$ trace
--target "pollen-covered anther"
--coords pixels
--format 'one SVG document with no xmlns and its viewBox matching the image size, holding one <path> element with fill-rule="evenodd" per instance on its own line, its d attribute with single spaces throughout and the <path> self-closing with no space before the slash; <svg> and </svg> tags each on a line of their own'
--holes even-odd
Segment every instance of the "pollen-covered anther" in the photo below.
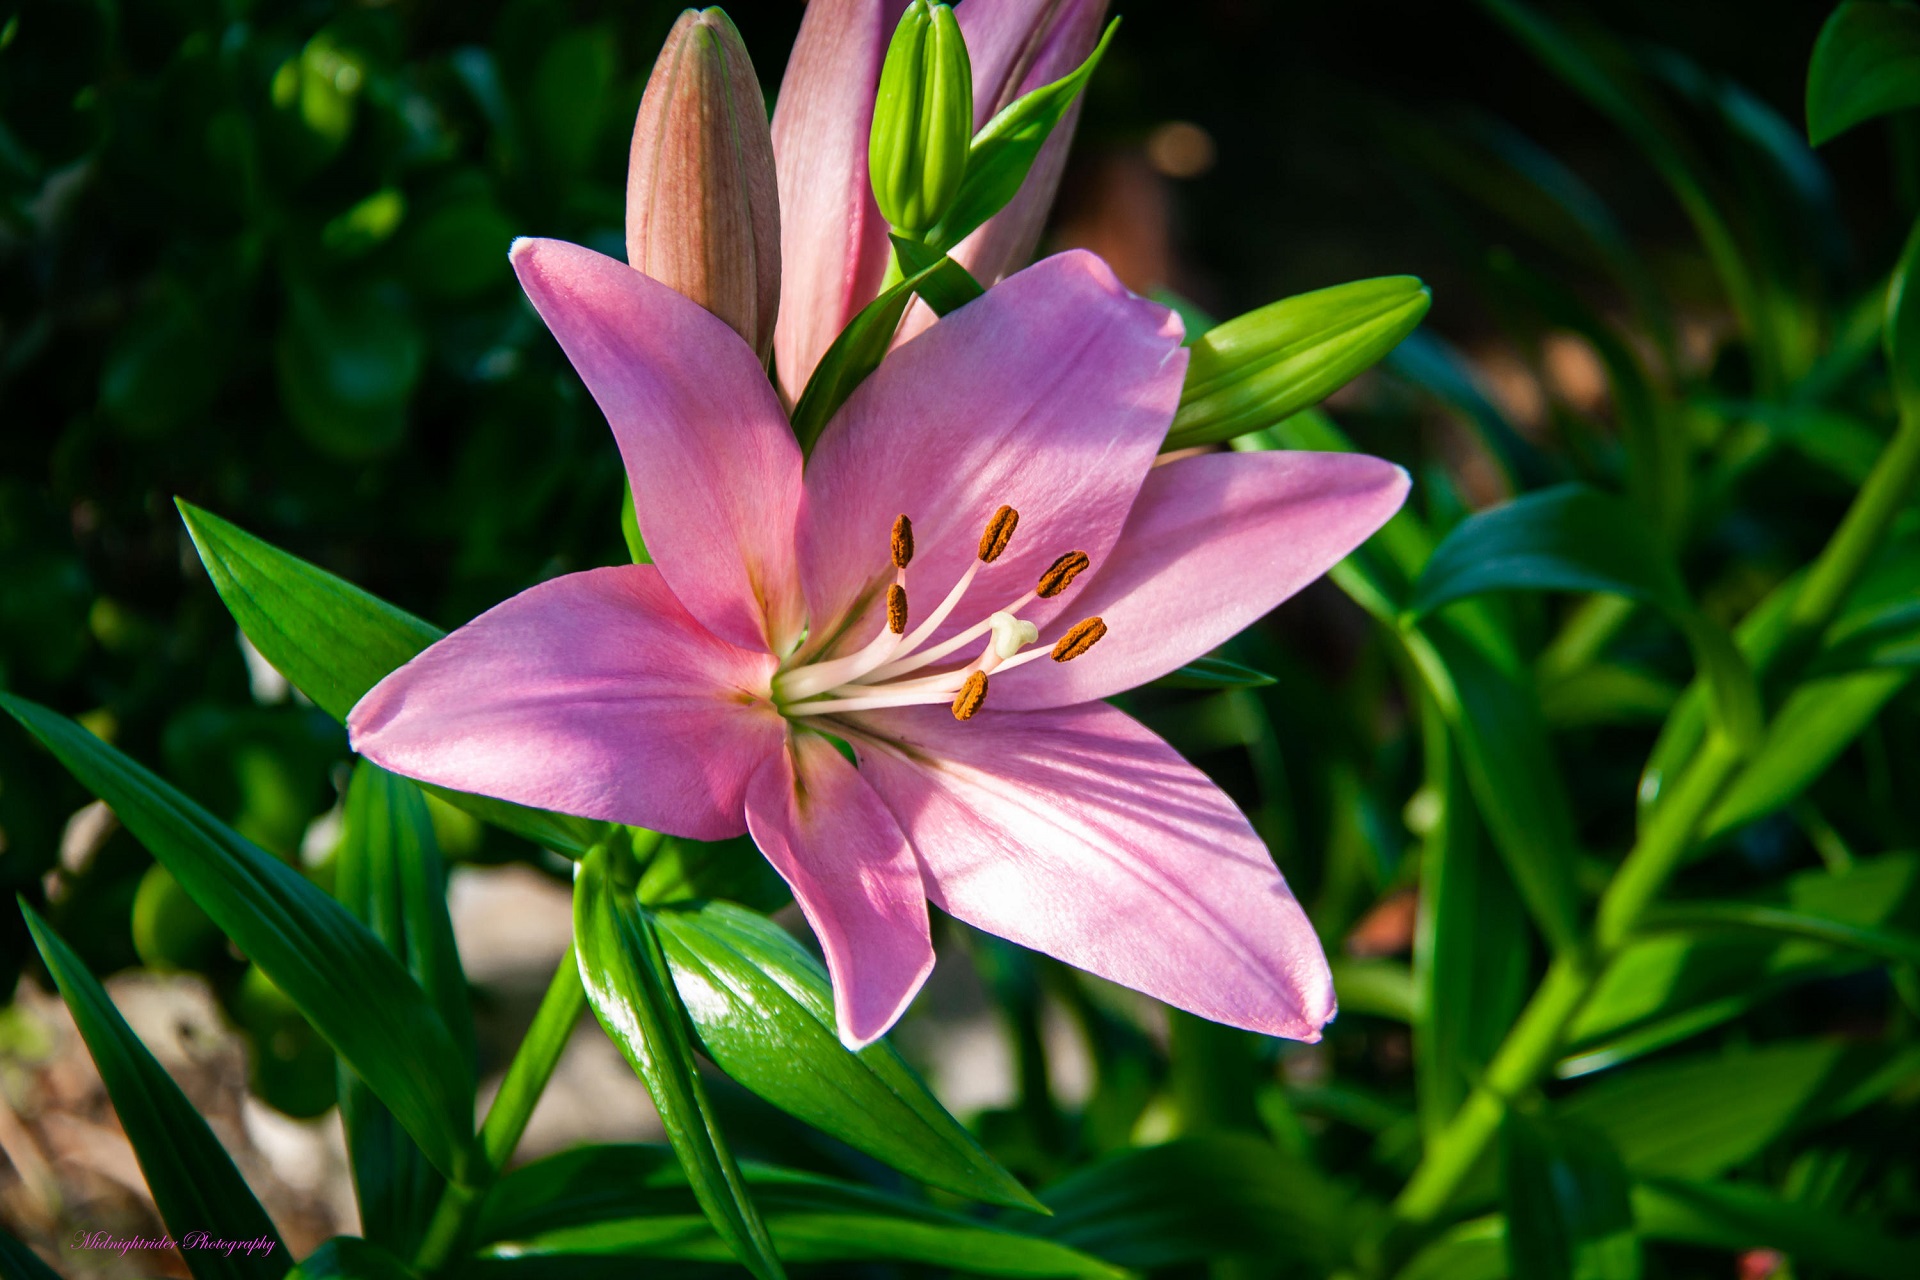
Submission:
<svg viewBox="0 0 1920 1280">
<path fill-rule="evenodd" d="M 912 527 L 908 515 L 902 514 L 896 518 L 891 530 L 891 556 L 893 564 L 898 568 L 904 569 L 909 565 L 914 553 L 914 545 Z"/>
<path fill-rule="evenodd" d="M 1012 537 L 1019 519 L 1018 512 L 1009 505 L 1001 505 L 988 521 L 979 543 L 978 557 L 981 562 L 992 563 L 1004 552 Z"/>
<path fill-rule="evenodd" d="M 1059 557 L 1040 577 L 1036 590 L 1037 595 L 1042 598 L 1051 598 L 1063 592 L 1080 573 L 1090 566 L 1090 559 L 1084 551 L 1073 551 Z"/>
<path fill-rule="evenodd" d="M 974 671 L 965 681 L 952 703 L 952 713 L 957 721 L 966 721 L 974 716 L 985 702 L 988 686 L 988 677 L 984 672 Z"/>
<path fill-rule="evenodd" d="M 904 634 L 908 618 L 908 600 L 904 587 L 896 583 L 888 587 L 886 602 L 889 631 L 896 635 Z"/>
<path fill-rule="evenodd" d="M 1100 617 L 1096 616 L 1082 620 L 1061 636 L 1052 649 L 1051 656 L 1055 662 L 1066 662 L 1084 654 L 1106 634 L 1108 628 Z"/>
</svg>

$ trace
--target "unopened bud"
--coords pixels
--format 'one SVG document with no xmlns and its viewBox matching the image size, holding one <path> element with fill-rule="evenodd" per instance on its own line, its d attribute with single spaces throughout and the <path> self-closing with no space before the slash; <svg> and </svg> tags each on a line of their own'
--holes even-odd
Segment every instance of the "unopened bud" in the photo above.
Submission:
<svg viewBox="0 0 1920 1280">
<path fill-rule="evenodd" d="M 964 177 L 973 128 L 972 71 L 964 40 L 949 6 L 913 0 L 895 30 L 882 68 L 870 141 L 869 166 L 876 202 L 889 223 L 903 233 L 918 236 L 933 226 L 951 203 Z"/>
<path fill-rule="evenodd" d="M 674 26 L 653 69 L 638 114 L 630 152 L 626 220 L 627 257 L 632 266 L 701 304 L 735 329 L 766 360 L 778 311 L 780 280 L 779 208 L 771 139 L 763 95 L 746 50 L 735 27 L 719 8 L 684 12 Z"/>
</svg>

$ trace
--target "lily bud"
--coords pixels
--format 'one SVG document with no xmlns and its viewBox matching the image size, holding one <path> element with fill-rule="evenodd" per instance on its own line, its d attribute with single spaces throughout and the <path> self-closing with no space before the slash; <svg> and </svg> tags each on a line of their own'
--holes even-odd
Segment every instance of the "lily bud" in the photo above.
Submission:
<svg viewBox="0 0 1920 1280">
<path fill-rule="evenodd" d="M 896 28 L 882 68 L 869 147 L 869 166 L 874 195 L 884 217 L 900 232 L 918 236 L 933 226 L 951 203 L 964 177 L 973 130 L 972 71 L 965 43 L 950 7 L 914 0 Z"/>
<path fill-rule="evenodd" d="M 771 348 L 780 294 L 779 208 L 772 146 L 764 98 L 743 42 L 729 19 L 718 7 L 682 13 L 653 68 L 638 114 L 630 152 L 626 220 L 627 253 L 630 265 L 697 302 L 732 326 L 766 360 Z"/>
</svg>

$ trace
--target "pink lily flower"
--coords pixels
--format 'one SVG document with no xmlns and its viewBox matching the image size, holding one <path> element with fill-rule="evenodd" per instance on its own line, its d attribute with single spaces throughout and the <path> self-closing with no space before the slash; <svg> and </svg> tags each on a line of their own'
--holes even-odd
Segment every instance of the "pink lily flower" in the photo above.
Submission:
<svg viewBox="0 0 1920 1280">
<path fill-rule="evenodd" d="M 886 225 L 872 196 L 866 163 L 880 68 L 888 42 L 907 0 L 814 0 L 808 6 L 783 81 L 772 123 L 781 223 L 782 287 L 774 350 L 781 388 L 790 402 L 797 400 L 815 366 L 845 325 L 878 294 L 891 254 Z M 962 0 L 953 10 L 967 43 L 973 70 L 976 130 L 1021 95 L 1067 74 L 1083 61 L 1098 41 L 1108 0 Z M 1050 137 L 1013 201 L 965 240 L 951 255 L 985 284 L 996 282 L 1031 258 L 1055 194 L 1080 111 L 1077 103 Z M 931 324 L 932 312 L 917 303 L 902 327 L 903 339 Z"/>
<path fill-rule="evenodd" d="M 792 888 L 827 957 L 841 1040 L 858 1049 L 890 1028 L 932 969 L 927 900 L 966 922 L 1213 1020 L 1310 1041 L 1336 1010 L 1328 967 L 1313 930 L 1253 829 L 1224 793 L 1145 727 L 1100 700 L 1171 671 L 1220 644 L 1343 558 L 1401 505 L 1409 483 L 1401 469 L 1368 456 L 1303 453 L 1209 454 L 1155 464 L 1183 384 L 1181 325 L 1169 311 L 1125 291 L 1100 259 L 1074 251 L 1019 273 L 902 346 L 846 402 L 805 464 L 755 352 L 723 320 L 624 264 L 569 243 L 522 239 L 511 254 L 519 279 L 612 424 L 631 481 L 638 520 L 656 562 L 573 573 L 530 588 L 444 638 L 370 691 L 348 717 L 354 749 L 390 770 L 445 786 L 708 841 L 748 832 Z"/>
</svg>

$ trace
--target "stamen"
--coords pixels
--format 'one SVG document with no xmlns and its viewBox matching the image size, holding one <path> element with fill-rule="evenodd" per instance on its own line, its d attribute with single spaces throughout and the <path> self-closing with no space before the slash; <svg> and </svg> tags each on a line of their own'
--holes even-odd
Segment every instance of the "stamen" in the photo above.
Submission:
<svg viewBox="0 0 1920 1280">
<path fill-rule="evenodd" d="M 1083 551 L 1074 551 L 1061 556 L 1041 575 L 1036 591 L 1040 598 L 1051 598 L 1063 592 L 1076 576 L 1089 567 L 1090 559 Z"/>
<path fill-rule="evenodd" d="M 898 568 L 904 569 L 909 565 L 914 553 L 914 543 L 911 523 L 907 515 L 901 513 L 892 526 L 891 539 L 891 554 L 894 565 Z"/>
<path fill-rule="evenodd" d="M 888 629 L 895 635 L 904 634 L 908 616 L 908 601 L 904 587 L 897 583 L 889 586 L 887 596 Z"/>
<path fill-rule="evenodd" d="M 1001 505 L 987 523 L 979 544 L 978 557 L 981 562 L 992 563 L 1004 552 L 1016 528 L 1019 518 L 1017 511 L 1008 505 Z"/>
<path fill-rule="evenodd" d="M 969 676 L 952 703 L 952 713 L 956 720 L 963 722 L 972 718 L 984 703 L 988 686 L 988 678 L 984 672 L 976 671 Z"/>
<path fill-rule="evenodd" d="M 1107 626 L 1099 616 L 1083 619 L 1063 635 L 1052 649 L 1051 656 L 1056 663 L 1069 661 L 1085 653 L 1107 633 Z"/>
<path fill-rule="evenodd" d="M 1011 658 L 1024 647 L 1037 641 L 1039 633 L 1036 625 L 1029 621 L 1016 618 L 1010 613 L 1002 611 L 992 614 L 988 621 L 992 634 L 991 651 L 999 661 L 1004 661 Z"/>
</svg>

